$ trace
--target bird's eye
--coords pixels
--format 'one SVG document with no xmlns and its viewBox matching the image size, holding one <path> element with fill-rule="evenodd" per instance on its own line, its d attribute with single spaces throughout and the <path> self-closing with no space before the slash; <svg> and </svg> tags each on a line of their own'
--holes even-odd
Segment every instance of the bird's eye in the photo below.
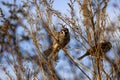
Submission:
<svg viewBox="0 0 120 80">
<path fill-rule="evenodd" d="M 65 32 L 63 31 L 60 32 L 63 34 L 65 34 Z"/>
<path fill-rule="evenodd" d="M 63 31 L 67 33 L 69 31 L 67 30 Z"/>
</svg>

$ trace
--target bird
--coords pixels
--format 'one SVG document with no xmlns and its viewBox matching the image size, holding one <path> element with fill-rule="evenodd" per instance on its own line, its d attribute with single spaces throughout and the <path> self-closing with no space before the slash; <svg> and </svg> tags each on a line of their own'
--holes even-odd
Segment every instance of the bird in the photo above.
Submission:
<svg viewBox="0 0 120 80">
<path fill-rule="evenodd" d="M 92 55 L 90 56 L 98 57 L 102 56 L 106 53 L 112 48 L 112 44 L 111 43 L 107 41 L 108 42 L 105 42 L 99 43 L 88 50 L 85 54 L 78 58 L 78 60 L 80 60 L 87 56 Z"/>
<path fill-rule="evenodd" d="M 70 39 L 70 34 L 68 29 L 66 28 L 62 28 L 64 29 L 60 29 L 62 30 L 60 31 L 55 34 L 55 38 L 53 39 L 53 43 L 52 44 L 48 49 L 44 51 L 44 55 L 48 58 L 46 59 L 50 59 L 57 60 L 58 58 L 58 53 L 61 48 L 63 48 L 69 43 Z"/>
</svg>

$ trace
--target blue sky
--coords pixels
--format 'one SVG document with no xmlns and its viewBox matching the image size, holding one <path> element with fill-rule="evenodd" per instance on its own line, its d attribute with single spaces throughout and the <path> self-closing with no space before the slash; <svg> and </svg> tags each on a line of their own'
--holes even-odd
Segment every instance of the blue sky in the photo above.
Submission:
<svg viewBox="0 0 120 80">
<path fill-rule="evenodd" d="M 64 12 L 64 13 L 68 10 L 65 10 L 69 7 L 68 6 L 67 4 L 69 0 L 55 0 L 53 7 L 54 8 L 57 10 L 61 11 L 59 12 Z"/>
<path fill-rule="evenodd" d="M 117 5 L 120 9 L 120 5 L 118 4 L 120 4 L 120 0 L 110 0 L 110 2 L 107 7 L 107 11 L 109 15 L 111 18 L 111 19 L 115 19 L 113 18 L 117 16 L 113 13 L 115 12 L 120 14 L 120 10 L 116 9 L 114 9 L 116 8 L 112 6 Z M 63 13 L 67 13 L 68 5 L 67 4 L 69 0 L 55 0 L 54 3 L 53 8 Z"/>
</svg>

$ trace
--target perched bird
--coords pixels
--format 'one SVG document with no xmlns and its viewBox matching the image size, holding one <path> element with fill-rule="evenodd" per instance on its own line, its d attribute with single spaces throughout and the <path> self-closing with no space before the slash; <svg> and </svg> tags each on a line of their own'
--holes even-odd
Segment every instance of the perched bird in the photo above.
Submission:
<svg viewBox="0 0 120 80">
<path fill-rule="evenodd" d="M 105 42 L 103 43 L 99 43 L 95 46 L 91 48 L 82 56 L 77 59 L 80 60 L 87 56 L 91 55 L 92 56 L 98 57 L 103 55 L 109 51 L 112 47 L 111 43 L 109 42 Z"/>
<path fill-rule="evenodd" d="M 69 30 L 67 28 L 63 28 L 62 30 L 61 28 L 61 31 L 56 33 L 55 35 L 55 39 L 54 37 L 53 43 L 48 49 L 44 51 L 44 55 L 49 59 L 51 59 L 56 60 L 58 56 L 58 53 L 60 49 L 65 47 L 69 42 L 70 41 L 70 37 Z"/>
</svg>

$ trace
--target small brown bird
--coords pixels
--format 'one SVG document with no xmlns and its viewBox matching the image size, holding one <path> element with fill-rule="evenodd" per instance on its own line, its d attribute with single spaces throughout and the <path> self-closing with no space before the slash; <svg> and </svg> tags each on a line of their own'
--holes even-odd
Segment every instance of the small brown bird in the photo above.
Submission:
<svg viewBox="0 0 120 80">
<path fill-rule="evenodd" d="M 92 55 L 90 56 L 95 56 L 96 57 L 101 56 L 108 52 L 112 47 L 111 43 L 109 42 L 105 42 L 103 43 L 99 43 L 95 46 L 91 48 L 82 56 L 77 59 L 80 60 L 87 56 Z"/>
<path fill-rule="evenodd" d="M 58 53 L 60 49 L 65 47 L 69 42 L 70 41 L 70 37 L 69 30 L 67 28 L 63 28 L 61 31 L 56 33 L 55 36 L 55 40 L 54 38 L 53 43 L 50 47 L 49 49 L 48 47 L 48 49 L 44 51 L 44 55 L 49 59 L 53 59 L 56 60 L 58 55 Z"/>
</svg>

